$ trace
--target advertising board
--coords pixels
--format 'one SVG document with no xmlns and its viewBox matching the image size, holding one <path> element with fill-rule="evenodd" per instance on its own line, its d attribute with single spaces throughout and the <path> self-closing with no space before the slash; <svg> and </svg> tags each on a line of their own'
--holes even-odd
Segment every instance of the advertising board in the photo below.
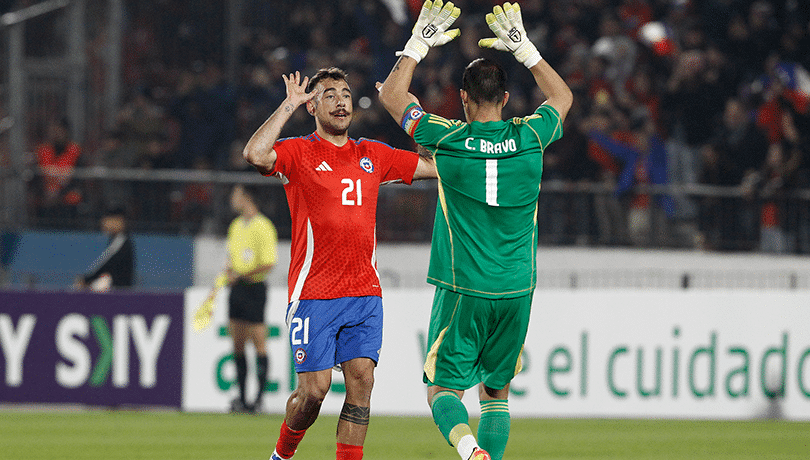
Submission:
<svg viewBox="0 0 810 460">
<path fill-rule="evenodd" d="M 528 335 L 523 354 L 524 369 L 511 383 L 510 411 L 515 416 L 702 418 L 743 419 L 778 413 L 788 418 L 810 420 L 810 328 L 810 295 L 762 291 L 537 291 Z M 432 290 L 428 289 L 387 289 L 384 293 L 385 322 L 383 351 L 375 375 L 372 409 L 373 414 L 429 415 L 421 376 Z M 187 320 L 183 408 L 192 411 L 225 411 L 236 394 L 230 341 L 226 331 L 226 292 L 222 292 L 213 327 L 200 334 L 193 333 Z M 271 335 L 268 340 L 271 368 L 264 410 L 281 414 L 295 383 L 284 319 L 286 291 L 272 288 L 267 319 Z M 333 389 L 323 406 L 323 413 L 339 413 L 343 399 L 340 373 L 334 372 Z M 188 318 L 207 292 L 203 288 L 187 291 L 186 314 Z M 463 398 L 472 414 L 478 414 L 477 391 L 472 390 Z M 249 392 L 256 392 L 255 378 L 249 375 Z"/>
<path fill-rule="evenodd" d="M 178 294 L 29 292 L 0 292 L 0 402 L 15 403 L 65 403 L 109 406 L 140 405 L 180 407 L 182 383 L 183 333 L 183 294 Z"/>
</svg>

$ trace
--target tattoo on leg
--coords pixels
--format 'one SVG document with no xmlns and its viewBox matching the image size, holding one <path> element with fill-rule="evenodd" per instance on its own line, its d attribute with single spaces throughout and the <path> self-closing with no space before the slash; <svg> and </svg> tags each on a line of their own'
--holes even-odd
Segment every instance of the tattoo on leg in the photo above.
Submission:
<svg viewBox="0 0 810 460">
<path fill-rule="evenodd" d="M 363 407 L 351 404 L 345 403 L 340 414 L 340 419 L 352 423 L 359 425 L 368 425 L 369 423 L 370 407 Z"/>
</svg>

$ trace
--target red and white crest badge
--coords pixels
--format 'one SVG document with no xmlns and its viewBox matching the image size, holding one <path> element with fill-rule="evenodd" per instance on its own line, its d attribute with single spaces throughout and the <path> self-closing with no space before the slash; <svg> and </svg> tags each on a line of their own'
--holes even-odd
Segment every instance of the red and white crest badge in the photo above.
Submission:
<svg viewBox="0 0 810 460">
<path fill-rule="evenodd" d="M 305 350 L 301 348 L 299 348 L 295 351 L 294 356 L 295 362 L 300 365 L 301 364 L 307 359 L 307 354 Z"/>
<path fill-rule="evenodd" d="M 360 161 L 360 165 L 363 170 L 368 173 L 372 173 L 374 170 L 374 166 L 371 160 L 367 157 L 363 157 Z"/>
</svg>

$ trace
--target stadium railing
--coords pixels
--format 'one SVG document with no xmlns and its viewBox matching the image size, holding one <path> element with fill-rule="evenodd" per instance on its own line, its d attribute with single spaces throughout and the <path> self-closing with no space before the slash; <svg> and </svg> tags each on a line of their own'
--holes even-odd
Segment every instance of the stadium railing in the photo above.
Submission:
<svg viewBox="0 0 810 460">
<path fill-rule="evenodd" d="M 538 207 L 539 245 L 544 246 L 570 245 L 587 247 L 692 248 L 723 251 L 790 253 L 810 253 L 810 189 L 788 190 L 764 196 L 760 193 L 746 194 L 740 188 L 705 185 L 640 185 L 618 197 L 613 187 L 600 183 L 573 183 L 556 180 L 543 181 Z M 289 238 L 291 225 L 286 197 L 281 182 L 250 171 L 234 172 L 225 171 L 117 169 L 93 167 L 73 170 L 70 187 L 79 192 L 72 205 L 45 206 L 38 194 L 43 174 L 34 170 L 25 179 L 24 217 L 8 212 L 15 199 L 6 193 L 0 203 L 0 228 L 75 230 L 97 230 L 99 215 L 110 206 L 123 206 L 129 211 L 132 230 L 143 232 L 191 235 L 223 235 L 233 215 L 229 208 L 229 192 L 234 183 L 255 187 L 262 210 L 276 224 L 281 238 Z M 380 241 L 429 242 L 435 213 L 437 184 L 433 181 L 421 181 L 411 186 L 399 185 L 384 186 L 379 195 L 377 236 Z M 0 188 L 5 187 L 11 176 L 0 174 Z"/>
</svg>

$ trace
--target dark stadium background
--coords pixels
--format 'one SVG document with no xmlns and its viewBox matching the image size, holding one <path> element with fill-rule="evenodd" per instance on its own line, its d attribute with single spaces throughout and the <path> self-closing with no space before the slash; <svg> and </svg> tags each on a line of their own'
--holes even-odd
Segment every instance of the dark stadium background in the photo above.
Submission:
<svg viewBox="0 0 810 460">
<path fill-rule="evenodd" d="M 338 65 L 348 71 L 356 111 L 350 136 L 375 138 L 404 149 L 415 146 L 377 102 L 374 83 L 384 79 L 409 36 L 420 0 L 0 0 L 0 347 L 0 459 L 268 458 L 281 420 L 280 412 L 258 416 L 182 412 L 181 361 L 192 355 L 176 343 L 188 337 L 190 298 L 203 298 L 223 262 L 222 238 L 232 216 L 226 201 L 233 183 L 255 187 L 263 210 L 279 228 L 283 266 L 289 258 L 290 217 L 281 183 L 250 170 L 240 155 L 245 142 L 285 97 L 281 74 Z M 681 326 L 719 328 L 730 341 L 771 344 L 756 350 L 789 371 L 790 408 L 777 394 L 749 417 L 771 420 L 692 420 L 569 418 L 514 418 L 508 459 L 567 458 L 612 459 L 804 459 L 808 451 L 808 422 L 782 420 L 806 411 L 808 373 L 807 342 L 801 325 L 773 316 L 772 304 L 804 302 L 810 281 L 810 14 L 807 0 L 521 0 L 528 36 L 574 91 L 575 103 L 566 121 L 564 137 L 545 151 L 543 186 L 538 203 L 538 304 L 550 292 L 598 297 L 594 309 L 609 308 L 606 297 L 622 301 L 650 293 L 685 303 L 731 291 L 742 297 L 766 299 L 761 306 L 739 305 L 760 320 L 747 325 L 767 332 L 742 336 L 725 317 L 710 322 L 714 303 L 692 305 L 699 313 L 678 318 L 678 309 L 649 305 L 637 317 L 613 318 L 629 330 L 627 348 L 655 347 L 658 342 L 639 342 L 633 323 Z M 429 297 L 424 281 L 436 201 L 436 184 L 428 181 L 412 186 L 393 185 L 381 189 L 377 228 L 381 283 L 412 320 L 427 303 L 415 305 L 413 292 Z M 462 37 L 431 52 L 418 68 L 411 88 L 426 109 L 449 118 L 463 118 L 457 92 L 462 68 L 479 55 L 497 59 L 508 71 L 510 99 L 504 116 L 525 116 L 543 102 L 528 72 L 507 54 L 478 49 L 477 39 L 491 35 L 482 18 L 497 1 L 460 0 Z M 106 246 L 97 222 L 106 209 L 125 207 L 138 253 L 136 289 L 104 294 L 71 292 L 70 284 Z M 367 458 L 454 458 L 428 417 L 373 415 L 366 447 Z M 140 353 L 115 353 L 115 360 L 132 358 L 132 368 L 113 368 L 111 332 L 122 340 L 168 316 L 173 321 L 155 375 L 160 386 L 140 393 Z M 335 414 L 323 414 L 302 445 L 297 458 L 328 457 L 333 454 Z M 75 161 L 54 169 L 37 155 L 58 125 L 82 151 Z M 86 380 L 69 389 L 52 377 L 58 366 L 81 375 L 81 368 L 58 348 L 59 336 L 88 363 Z M 313 119 L 299 109 L 281 135 L 296 136 L 314 131 Z M 690 342 L 667 329 L 667 341 L 682 340 L 684 357 L 703 352 L 709 332 Z M 286 293 L 286 266 L 275 270 L 269 282 L 277 297 Z M 274 321 L 270 335 L 274 353 L 290 352 L 282 347 L 283 321 Z M 204 344 L 227 340 L 225 324 L 213 327 L 212 337 L 192 336 Z M 535 370 L 554 365 L 543 359 L 561 353 L 559 344 L 549 344 L 550 354 L 536 353 Z M 398 369 L 403 384 L 421 385 L 418 362 L 414 372 Z M 647 23 L 665 34 L 652 42 L 641 32 Z M 551 381 L 551 376 L 520 384 L 534 391 Z M 543 305 L 534 316 L 543 321 L 549 309 L 572 305 Z M 385 344 L 393 358 L 406 341 Z M 766 373 L 765 361 L 751 363 L 752 372 Z M 736 342 L 717 348 L 725 359 Z M 63 324 L 74 328 L 69 335 L 53 332 Z M 129 386 L 114 386 L 116 369 Z M 568 318 L 576 329 L 588 318 Z M 35 340 L 22 344 L 28 326 Z M 752 393 L 766 386 L 752 378 Z M 11 371 L 10 356 L 20 358 Z"/>
<path fill-rule="evenodd" d="M 239 154 L 248 137 L 285 97 L 281 74 L 298 70 L 309 75 L 322 66 L 337 65 L 349 71 L 357 113 L 350 135 L 372 137 L 406 149 L 414 146 L 377 103 L 373 83 L 383 80 L 408 36 L 420 3 L 414 0 L 286 1 L 57 1 L 2 1 L 0 11 L 50 13 L 4 16 L 0 153 L 3 190 L 1 228 L 95 230 L 98 215 L 108 206 L 126 204 L 136 231 L 191 235 L 223 233 L 229 215 L 223 199 L 227 185 L 236 182 L 274 184 L 263 188 L 265 209 L 288 238 L 290 221 L 280 186 L 251 174 Z M 803 1 L 727 0 L 533 0 L 521 2 L 528 34 L 575 91 L 575 105 L 566 123 L 564 139 L 547 149 L 539 216 L 542 245 L 665 247 L 804 254 L 810 251 L 808 199 L 810 64 L 810 14 Z M 525 116 L 544 100 L 525 71 L 506 54 L 478 49 L 476 40 L 489 34 L 482 18 L 494 2 L 460 0 L 462 36 L 452 44 L 432 51 L 417 73 L 412 88 L 427 109 L 451 118 L 463 117 L 457 93 L 462 66 L 482 54 L 496 59 L 509 70 L 511 98 L 505 116 Z M 386 190 L 381 204 L 379 236 L 382 241 L 428 241 L 435 198 L 432 185 Z M 82 152 L 56 205 L 42 198 L 46 175 L 34 153 L 46 136 L 48 124 L 65 119 Z M 669 41 L 660 46 L 644 42 L 638 29 L 651 21 L 666 27 Z M 311 117 L 299 110 L 282 135 L 302 135 L 315 129 Z M 635 150 L 628 156 L 605 147 L 605 138 Z"/>
</svg>

